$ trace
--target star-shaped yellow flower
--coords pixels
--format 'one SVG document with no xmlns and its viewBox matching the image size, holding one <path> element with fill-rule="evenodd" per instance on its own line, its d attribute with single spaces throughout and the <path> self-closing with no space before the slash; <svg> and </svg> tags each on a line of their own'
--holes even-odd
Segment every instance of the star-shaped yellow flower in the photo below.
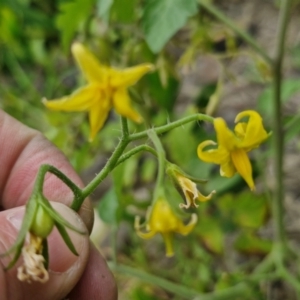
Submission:
<svg viewBox="0 0 300 300">
<path fill-rule="evenodd" d="M 252 176 L 252 167 L 249 159 L 247 153 L 258 146 L 267 139 L 270 134 L 267 133 L 263 126 L 261 116 L 256 111 L 250 110 L 241 112 L 237 115 L 235 121 L 236 125 L 233 132 L 229 130 L 225 121 L 221 118 L 216 118 L 214 121 L 214 126 L 216 131 L 218 144 L 218 149 L 203 150 L 208 146 L 217 145 L 215 142 L 210 140 L 202 142 L 198 147 L 198 157 L 205 162 L 210 162 L 220 164 L 220 170 L 221 176 L 232 177 L 237 171 L 244 179 L 252 191 L 255 187 Z M 245 117 L 249 117 L 248 122 L 240 122 L 240 120 Z"/>
<path fill-rule="evenodd" d="M 172 244 L 173 233 L 179 233 L 183 235 L 186 235 L 190 233 L 194 227 L 197 221 L 197 215 L 193 213 L 190 221 L 186 226 L 183 222 L 173 211 L 170 205 L 166 199 L 162 198 L 158 198 L 153 205 L 146 222 L 146 232 L 142 232 L 139 217 L 136 218 L 135 227 L 137 233 L 141 238 L 145 239 L 149 239 L 158 233 L 162 234 L 166 247 L 166 255 L 170 257 L 174 255 Z"/>
<path fill-rule="evenodd" d="M 142 122 L 141 116 L 132 108 L 130 99 L 127 90 L 128 87 L 135 84 L 142 76 L 153 69 L 152 64 L 143 64 L 122 70 L 112 68 L 102 65 L 94 55 L 80 43 L 77 42 L 72 45 L 71 51 L 88 83 L 87 85 L 77 90 L 69 96 L 49 101 L 43 98 L 43 102 L 47 108 L 54 110 L 71 111 L 89 111 L 90 133 L 90 140 L 93 140 L 98 131 L 101 129 L 106 119 L 111 108 L 114 107 L 117 113 L 136 122 Z"/>
</svg>

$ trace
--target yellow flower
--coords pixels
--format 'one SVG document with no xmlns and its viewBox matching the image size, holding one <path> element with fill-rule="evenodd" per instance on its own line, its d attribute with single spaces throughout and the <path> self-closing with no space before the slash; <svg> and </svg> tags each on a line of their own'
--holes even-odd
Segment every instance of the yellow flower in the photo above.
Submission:
<svg viewBox="0 0 300 300">
<path fill-rule="evenodd" d="M 152 64 L 143 64 L 122 70 L 112 68 L 102 65 L 93 54 L 89 51 L 81 44 L 77 42 L 73 44 L 71 50 L 84 76 L 88 83 L 87 85 L 77 90 L 69 96 L 50 101 L 43 99 L 43 102 L 47 108 L 54 110 L 71 111 L 89 111 L 90 133 L 90 140 L 93 140 L 98 131 L 102 128 L 105 121 L 111 108 L 114 107 L 117 113 L 136 122 L 142 122 L 141 116 L 132 108 L 130 99 L 127 90 L 128 87 L 135 84 L 142 76 L 153 69 Z"/>
<path fill-rule="evenodd" d="M 180 218 L 176 216 L 167 200 L 163 198 L 158 198 L 153 205 L 146 223 L 146 232 L 142 232 L 139 217 L 136 218 L 135 223 L 135 228 L 139 236 L 144 239 L 148 239 L 152 238 L 155 234 L 160 233 L 163 237 L 166 247 L 166 255 L 169 257 L 174 255 L 172 244 L 173 233 L 179 233 L 183 235 L 186 235 L 190 233 L 194 227 L 197 221 L 197 215 L 193 213 L 189 224 L 185 225 Z"/>
<path fill-rule="evenodd" d="M 218 147 L 217 149 L 211 149 L 204 151 L 204 148 L 211 145 L 217 145 L 215 142 L 210 140 L 202 142 L 198 147 L 198 157 L 205 162 L 210 162 L 220 164 L 220 172 L 221 176 L 232 177 L 237 171 L 244 179 L 252 191 L 255 187 L 252 176 L 252 167 L 249 159 L 247 153 L 248 152 L 257 147 L 268 138 L 269 134 L 264 129 L 261 116 L 255 111 L 251 110 L 241 112 L 237 115 L 235 121 L 236 125 L 233 132 L 228 129 L 225 121 L 221 118 L 216 118 L 214 121 L 214 126 L 217 134 Z M 249 117 L 248 122 L 240 122 L 240 120 L 245 117 Z"/>
<path fill-rule="evenodd" d="M 204 196 L 204 195 L 200 193 L 195 182 L 186 177 L 181 175 L 182 174 L 177 173 L 176 176 L 176 180 L 178 184 L 184 195 L 186 202 L 186 204 L 183 203 L 179 204 L 179 207 L 188 209 L 190 207 L 196 207 L 200 206 L 196 204 L 196 200 L 203 202 L 210 200 L 215 193 L 214 189 L 208 196 Z"/>
</svg>

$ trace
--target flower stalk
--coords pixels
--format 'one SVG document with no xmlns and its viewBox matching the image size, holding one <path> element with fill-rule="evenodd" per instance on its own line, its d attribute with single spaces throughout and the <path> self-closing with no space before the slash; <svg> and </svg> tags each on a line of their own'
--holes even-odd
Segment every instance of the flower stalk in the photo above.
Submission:
<svg viewBox="0 0 300 300">
<path fill-rule="evenodd" d="M 281 92 L 282 88 L 282 68 L 284 56 L 286 34 L 289 20 L 289 14 L 292 1 L 290 0 L 283 0 L 281 3 L 280 18 L 279 16 L 278 34 L 276 50 L 273 67 L 274 78 L 273 85 L 274 94 L 273 101 L 274 108 L 273 121 L 273 130 L 274 134 L 273 138 L 275 155 L 275 175 L 276 181 L 272 204 L 272 209 L 274 221 L 276 242 L 286 249 L 286 237 L 283 220 L 284 211 L 283 204 L 284 198 L 283 173 L 284 142 L 284 129 L 282 117 Z"/>
</svg>

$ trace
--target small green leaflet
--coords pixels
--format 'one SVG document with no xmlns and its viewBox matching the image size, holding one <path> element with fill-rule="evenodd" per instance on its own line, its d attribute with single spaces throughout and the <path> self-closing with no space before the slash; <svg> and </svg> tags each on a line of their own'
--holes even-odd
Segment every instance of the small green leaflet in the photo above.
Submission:
<svg viewBox="0 0 300 300">
<path fill-rule="evenodd" d="M 146 41 L 152 52 L 157 53 L 161 50 L 168 41 L 178 30 L 184 26 L 188 18 L 196 14 L 197 12 L 197 0 L 148 0 L 144 12 L 142 19 L 142 25 L 146 40 Z"/>
<path fill-rule="evenodd" d="M 102 18 L 107 21 L 109 20 L 109 16 L 111 8 L 111 7 L 113 4 L 114 0 L 98 0 L 97 3 L 97 13 L 100 18 Z"/>
<path fill-rule="evenodd" d="M 82 23 L 91 15 L 94 2 L 94 0 L 77 0 L 69 2 L 59 4 L 59 9 L 60 13 L 56 19 L 56 24 L 57 28 L 61 31 L 62 44 L 65 51 L 68 49 L 71 42 L 76 32 L 79 28 Z"/>
</svg>

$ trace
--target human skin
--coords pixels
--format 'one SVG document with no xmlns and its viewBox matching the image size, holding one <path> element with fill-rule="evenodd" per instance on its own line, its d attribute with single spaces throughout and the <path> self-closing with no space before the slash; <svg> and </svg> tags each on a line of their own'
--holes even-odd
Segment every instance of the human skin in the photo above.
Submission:
<svg viewBox="0 0 300 300">
<path fill-rule="evenodd" d="M 77 300 L 82 299 L 117 300 L 117 290 L 114 278 L 107 266 L 105 260 L 90 242 L 88 235 L 93 225 L 93 210 L 89 199 L 85 200 L 78 214 L 67 207 L 72 203 L 73 195 L 69 188 L 55 176 L 51 174 L 47 174 L 44 184 L 44 194 L 58 212 L 67 220 L 77 228 L 86 232 L 84 236 L 69 230 L 70 236 L 79 256 L 72 255 L 55 228 L 48 238 L 49 248 L 49 268 L 50 280 L 45 283 L 34 282 L 30 283 L 22 282 L 17 279 L 17 267 L 21 265 L 22 259 L 9 271 L 5 272 L 4 268 L 10 260 L 10 256 L 0 258 L 0 300 L 29 300 L 40 299 L 47 300 L 64 299 Z M 82 187 L 83 183 L 64 155 L 39 132 L 27 127 L 4 112 L 0 110 L 0 204 L 1 208 L 0 215 L 0 254 L 8 250 L 15 240 L 20 228 L 25 209 L 25 205 L 31 194 L 38 169 L 43 164 L 51 164 L 68 176 L 73 182 Z"/>
</svg>

